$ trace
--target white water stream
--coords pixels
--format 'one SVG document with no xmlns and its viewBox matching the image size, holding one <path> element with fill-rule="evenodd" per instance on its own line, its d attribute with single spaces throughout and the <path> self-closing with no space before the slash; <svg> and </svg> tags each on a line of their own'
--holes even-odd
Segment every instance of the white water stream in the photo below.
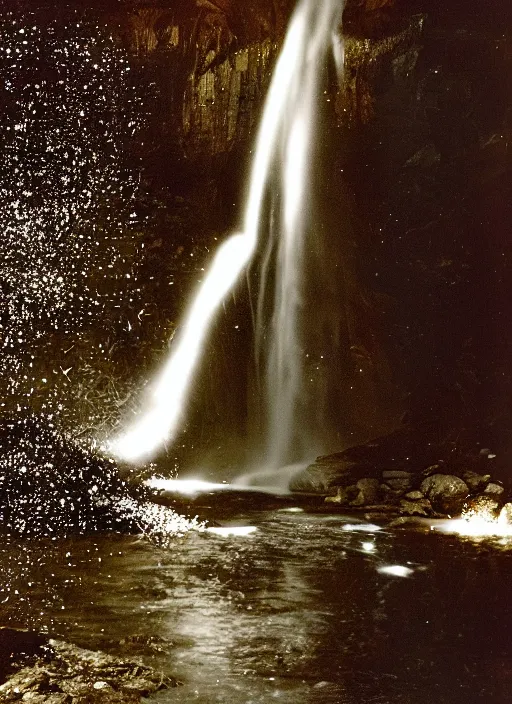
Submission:
<svg viewBox="0 0 512 704">
<path fill-rule="evenodd" d="M 307 216 L 309 212 L 309 164 L 316 109 L 319 99 L 319 77 L 328 52 L 331 48 L 339 72 L 343 64 L 343 49 L 338 32 L 344 0 L 301 0 L 292 18 L 271 82 L 259 130 L 242 231 L 233 235 L 222 244 L 192 302 L 181 328 L 181 334 L 173 344 L 169 357 L 155 381 L 147 404 L 135 421 L 107 443 L 107 449 L 120 459 L 132 462 L 148 460 L 157 453 L 163 443 L 172 443 L 179 430 L 191 382 L 209 329 L 226 296 L 236 283 L 257 249 L 260 237 L 269 235 L 264 200 L 271 183 L 279 182 L 281 207 L 264 251 L 256 325 L 255 343 L 265 381 L 267 421 L 264 425 L 267 466 L 279 467 L 289 462 L 290 448 L 296 441 L 296 409 L 298 398 L 303 391 L 304 363 L 300 350 L 301 310 L 303 294 L 302 279 Z M 264 314 L 270 299 L 273 312 L 268 333 Z M 269 286 L 270 279 L 275 282 L 273 291 Z M 273 265 L 277 268 L 271 275 L 269 270 Z"/>
</svg>

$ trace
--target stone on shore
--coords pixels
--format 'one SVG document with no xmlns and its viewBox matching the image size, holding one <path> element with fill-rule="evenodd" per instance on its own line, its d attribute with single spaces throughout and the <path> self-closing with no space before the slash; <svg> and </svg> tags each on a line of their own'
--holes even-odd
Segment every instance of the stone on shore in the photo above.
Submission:
<svg viewBox="0 0 512 704">
<path fill-rule="evenodd" d="M 459 515 L 463 507 L 465 501 L 469 495 L 469 491 L 468 487 L 464 481 L 455 475 L 439 474 L 434 474 L 424 479 L 419 489 L 429 500 L 434 510 L 439 513 L 450 515 Z"/>
<path fill-rule="evenodd" d="M 394 491 L 405 492 L 411 489 L 414 475 L 410 472 L 398 470 L 386 470 L 382 472 L 382 477 L 385 483 Z"/>
<path fill-rule="evenodd" d="M 427 517 L 432 515 L 432 506 L 429 500 L 423 496 L 420 492 L 410 492 L 416 494 L 420 494 L 420 497 L 411 499 L 409 498 L 401 498 L 399 509 L 401 514 L 409 516 L 422 516 Z"/>
<path fill-rule="evenodd" d="M 483 493 L 487 496 L 491 497 L 499 501 L 500 499 L 504 498 L 505 491 L 503 486 L 494 482 L 490 482 L 486 487 Z"/>
<path fill-rule="evenodd" d="M 472 471 L 467 471 L 463 473 L 462 478 L 465 482 L 472 493 L 476 493 L 485 489 L 491 478 L 491 476 L 487 474 L 483 475 Z"/>
<path fill-rule="evenodd" d="M 505 503 L 501 509 L 499 516 L 499 520 L 500 524 L 507 526 L 512 527 L 512 503 L 508 502 L 509 503 Z"/>
<path fill-rule="evenodd" d="M 32 702 L 39 704 L 139 704 L 141 698 L 179 684 L 174 678 L 166 676 L 135 660 L 128 661 L 100 652 L 86 650 L 65 642 L 46 638 L 22 631 L 11 629 L 0 629 L 5 639 L 12 638 L 13 647 L 9 646 L 10 670 L 4 669 L 0 686 L 0 702 Z"/>
</svg>

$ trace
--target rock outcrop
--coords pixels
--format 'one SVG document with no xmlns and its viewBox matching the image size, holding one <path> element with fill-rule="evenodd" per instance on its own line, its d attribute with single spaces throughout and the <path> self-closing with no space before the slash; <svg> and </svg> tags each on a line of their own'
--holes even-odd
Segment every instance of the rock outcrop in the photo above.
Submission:
<svg viewBox="0 0 512 704">
<path fill-rule="evenodd" d="M 4 669 L 0 683 L 0 698 L 2 702 L 32 702 L 40 704 L 135 704 L 151 694 L 178 685 L 177 679 L 156 672 L 138 661 L 121 659 L 99 652 L 86 650 L 62 641 L 8 628 L 0 628 L 0 647 L 5 640 L 8 644 L 10 672 Z M 39 645 L 37 651 L 32 647 L 35 640 Z"/>
<path fill-rule="evenodd" d="M 352 509 L 367 509 L 392 511 L 408 516 L 457 516 L 463 513 L 473 512 L 497 518 L 511 491 L 484 469 L 495 470 L 492 453 L 457 450 L 453 445 L 434 442 L 405 428 L 391 435 L 379 438 L 365 445 L 353 447 L 341 452 L 319 457 L 315 462 L 292 478 L 290 487 L 293 491 L 324 496 L 326 503 Z M 503 521 L 508 520 L 509 508 L 503 508 Z"/>
<path fill-rule="evenodd" d="M 469 494 L 468 488 L 462 479 L 453 475 L 441 474 L 433 474 L 425 479 L 420 486 L 420 490 L 430 502 L 436 512 L 452 515 L 459 515 Z"/>
</svg>

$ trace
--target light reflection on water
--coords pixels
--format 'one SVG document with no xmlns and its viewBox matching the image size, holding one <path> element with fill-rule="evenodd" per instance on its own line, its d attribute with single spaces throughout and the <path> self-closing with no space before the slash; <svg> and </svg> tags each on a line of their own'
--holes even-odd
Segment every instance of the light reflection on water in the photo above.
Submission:
<svg viewBox="0 0 512 704">
<path fill-rule="evenodd" d="M 183 679 L 184 686 L 158 695 L 160 703 L 238 704 L 280 702 L 297 704 L 313 702 L 395 704 L 506 702 L 512 680 L 510 634 L 512 615 L 508 606 L 512 567 L 508 551 L 494 543 L 479 543 L 433 532 L 392 531 L 377 522 L 280 510 L 236 515 L 224 525 L 223 535 L 208 532 L 191 534 L 165 550 L 133 536 L 109 536 L 25 546 L 2 546 L 2 572 L 11 589 L 4 592 L 3 619 L 27 620 L 85 646 L 105 649 L 127 656 L 140 654 L 150 663 Z M 240 528 L 254 529 L 239 536 Z"/>
</svg>

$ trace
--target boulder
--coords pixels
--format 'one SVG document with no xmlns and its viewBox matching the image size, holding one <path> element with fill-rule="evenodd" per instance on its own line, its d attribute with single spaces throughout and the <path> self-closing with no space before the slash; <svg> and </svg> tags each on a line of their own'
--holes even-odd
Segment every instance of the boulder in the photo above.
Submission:
<svg viewBox="0 0 512 704">
<path fill-rule="evenodd" d="M 402 492 L 393 489 L 386 483 L 382 483 L 379 488 L 382 499 L 383 502 L 389 505 L 395 505 L 397 502 Z"/>
<path fill-rule="evenodd" d="M 491 497 L 497 500 L 503 499 L 505 492 L 504 487 L 494 482 L 490 482 L 486 487 L 483 493 L 487 496 Z"/>
<path fill-rule="evenodd" d="M 422 477 L 427 477 L 431 476 L 435 474 L 443 473 L 441 468 L 443 468 L 441 464 L 432 464 L 434 465 L 430 465 L 424 469 L 421 473 Z"/>
<path fill-rule="evenodd" d="M 360 479 L 364 478 L 367 468 L 358 466 L 354 461 L 345 458 L 341 452 L 331 455 L 318 457 L 316 461 L 297 474 L 291 479 L 289 487 L 291 491 L 303 493 L 328 494 L 338 487 L 347 487 L 354 484 Z"/>
<path fill-rule="evenodd" d="M 412 500 L 405 498 L 401 499 L 399 509 L 401 514 L 409 516 L 430 516 L 432 513 L 432 506 L 429 500 L 423 496 L 420 498 Z M 413 493 L 419 493 L 418 491 Z"/>
<path fill-rule="evenodd" d="M 469 495 L 469 491 L 468 487 L 464 481 L 455 475 L 439 474 L 433 474 L 425 479 L 422 483 L 420 489 L 423 494 L 428 498 L 435 512 L 451 515 L 456 515 L 460 514 L 465 501 Z"/>
<path fill-rule="evenodd" d="M 501 525 L 512 528 L 512 503 L 509 502 L 504 504 L 500 511 L 498 520 Z"/>
<path fill-rule="evenodd" d="M 401 492 L 406 492 L 411 488 L 414 475 L 410 472 L 398 470 L 386 470 L 382 472 L 382 477 L 385 483 L 393 490 Z"/>
<path fill-rule="evenodd" d="M 476 493 L 484 489 L 490 480 L 491 476 L 486 474 L 484 475 L 471 471 L 467 471 L 463 473 L 462 477 L 469 489 L 472 493 Z"/>
<path fill-rule="evenodd" d="M 404 498 L 409 500 L 412 501 L 416 501 L 421 500 L 425 498 L 421 491 L 415 490 L 409 492 L 405 494 Z"/>
<path fill-rule="evenodd" d="M 357 498 L 359 491 L 355 485 L 347 487 L 337 487 L 336 495 L 328 496 L 324 499 L 326 503 L 334 503 L 342 505 L 351 505 L 353 501 Z"/>
<path fill-rule="evenodd" d="M 379 487 L 380 485 L 378 480 L 374 478 L 364 478 L 359 480 L 358 480 L 355 486 L 358 492 L 356 497 L 350 504 L 354 506 L 367 506 L 375 504 L 377 502 L 379 494 Z"/>
</svg>

